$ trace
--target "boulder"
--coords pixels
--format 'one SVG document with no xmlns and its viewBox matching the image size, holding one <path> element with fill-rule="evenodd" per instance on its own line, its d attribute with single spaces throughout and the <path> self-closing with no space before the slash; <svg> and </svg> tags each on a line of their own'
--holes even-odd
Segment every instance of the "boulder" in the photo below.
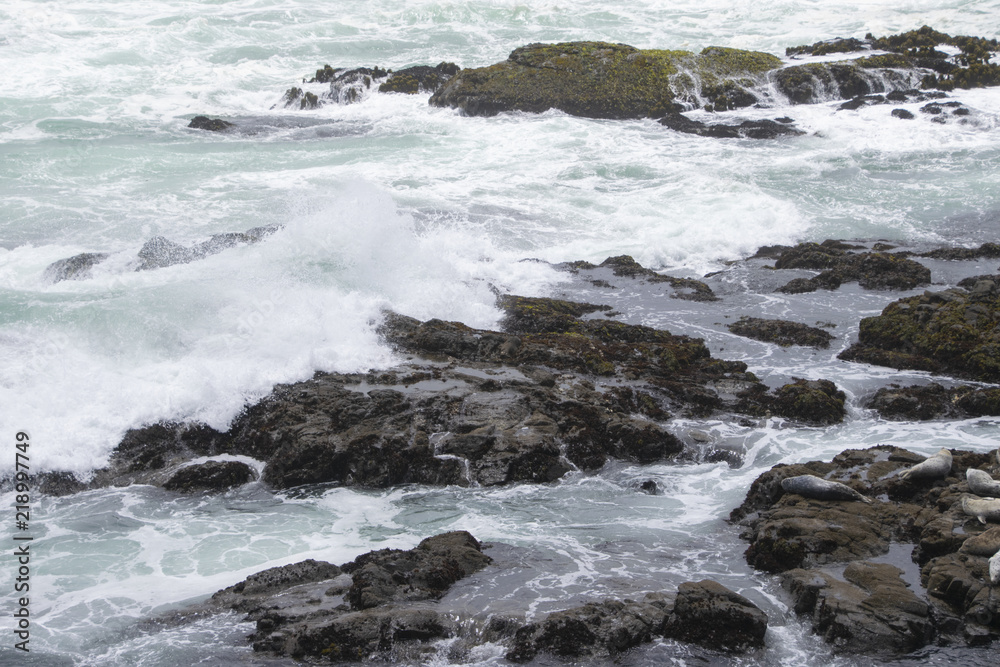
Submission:
<svg viewBox="0 0 1000 667">
<path fill-rule="evenodd" d="M 696 583 L 690 582 L 682 583 L 679 587 L 672 615 L 668 617 L 664 626 L 664 636 L 718 650 L 739 652 L 763 646 L 767 625 L 767 615 L 746 598 L 711 580 L 704 580 Z"/>
<path fill-rule="evenodd" d="M 569 42 L 554 44 L 532 44 L 515 49 L 506 61 L 486 67 L 462 70 L 430 98 L 431 105 L 458 108 L 468 115 L 494 115 L 508 111 L 541 112 L 554 108 L 576 116 L 617 119 L 651 117 L 658 118 L 675 109 L 675 101 L 696 100 L 694 74 L 724 106 L 745 104 L 755 97 L 738 82 L 780 66 L 781 60 L 769 54 L 710 46 L 698 54 L 683 51 L 641 50 L 628 45 L 603 42 Z"/>
</svg>

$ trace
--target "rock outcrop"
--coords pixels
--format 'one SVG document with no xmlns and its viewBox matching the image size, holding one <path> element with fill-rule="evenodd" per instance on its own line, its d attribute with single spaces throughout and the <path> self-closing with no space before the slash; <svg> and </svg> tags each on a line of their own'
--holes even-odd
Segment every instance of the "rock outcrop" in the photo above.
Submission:
<svg viewBox="0 0 1000 667">
<path fill-rule="evenodd" d="M 756 479 L 743 503 L 730 517 L 744 526 L 744 536 L 750 543 L 745 557 L 754 568 L 780 573 L 795 610 L 810 619 L 815 630 L 839 651 L 875 655 L 904 654 L 933 642 L 984 643 L 1000 635 L 1000 600 L 990 583 L 986 565 L 995 532 L 964 512 L 961 500 L 969 494 L 965 471 L 971 467 L 996 475 L 1000 470 L 993 454 L 952 451 L 952 468 L 943 479 L 904 479 L 898 474 L 922 461 L 922 457 L 897 447 L 879 446 L 867 450 L 846 450 L 831 461 L 777 466 Z M 809 474 L 846 484 L 875 501 L 871 503 L 808 499 L 782 490 L 781 479 Z M 893 544 L 912 545 L 913 572 L 904 560 L 884 562 Z M 920 590 L 912 587 L 919 566 Z"/>
<path fill-rule="evenodd" d="M 838 356 L 843 360 L 869 363 L 901 369 L 922 370 L 986 382 L 1000 382 L 1000 298 L 997 276 L 981 276 L 972 281 L 963 281 L 959 287 L 902 299 L 889 304 L 880 315 L 862 319 L 857 342 Z"/>
</svg>

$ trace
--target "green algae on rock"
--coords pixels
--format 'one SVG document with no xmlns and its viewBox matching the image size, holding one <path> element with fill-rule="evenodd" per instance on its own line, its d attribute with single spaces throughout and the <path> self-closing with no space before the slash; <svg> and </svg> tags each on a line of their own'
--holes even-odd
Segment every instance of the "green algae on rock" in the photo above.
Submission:
<svg viewBox="0 0 1000 667">
<path fill-rule="evenodd" d="M 902 299 L 889 304 L 880 315 L 863 319 L 860 324 L 858 342 L 838 356 L 844 360 L 862 362 L 902 369 L 923 370 L 986 382 L 1000 382 L 1000 294 L 995 280 L 981 279 L 968 289 L 961 287 Z"/>
<path fill-rule="evenodd" d="M 771 54 L 710 46 L 697 55 L 687 51 L 641 50 L 628 45 L 603 42 L 570 42 L 554 44 L 531 44 L 514 50 L 506 61 L 482 68 L 463 70 L 431 98 L 431 105 L 457 107 L 467 114 L 488 116 L 507 111 L 541 112 L 554 108 L 576 116 L 613 119 L 659 117 L 674 109 L 675 101 L 691 100 L 696 84 L 693 75 L 704 85 L 721 87 L 716 94 L 725 96 L 725 104 L 747 102 L 749 98 L 736 90 L 740 77 L 752 84 L 753 77 L 781 66 L 781 60 Z"/>
</svg>

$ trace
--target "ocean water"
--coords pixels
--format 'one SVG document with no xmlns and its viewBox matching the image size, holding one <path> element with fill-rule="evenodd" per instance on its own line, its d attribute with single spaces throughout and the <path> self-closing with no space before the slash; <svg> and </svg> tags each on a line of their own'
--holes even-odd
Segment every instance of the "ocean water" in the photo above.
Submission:
<svg viewBox="0 0 1000 667">
<path fill-rule="evenodd" d="M 33 509 L 32 653 L 15 653 L 1 623 L 0 663 L 42 665 L 266 664 L 242 642 L 250 626 L 226 616 L 152 633 L 141 619 L 200 600 L 260 569 L 312 557 L 341 563 L 373 548 L 408 547 L 437 532 L 466 528 L 514 566 L 457 588 L 449 602 L 472 611 L 550 611 L 607 595 L 631 595 L 709 576 L 753 598 L 771 617 L 767 650 L 743 659 L 710 658 L 711 664 L 869 664 L 835 657 L 790 614 L 772 579 L 748 570 L 737 530 L 723 521 L 756 476 L 776 463 L 827 458 L 846 448 L 893 442 L 927 454 L 945 445 L 986 451 L 1000 443 L 998 420 L 886 425 L 857 407 L 866 392 L 889 381 L 926 381 L 926 375 L 842 363 L 834 358 L 856 335 L 858 321 L 899 296 L 844 287 L 834 294 L 780 296 L 761 289 L 754 274 L 732 267 L 711 280 L 734 318 L 743 313 L 836 324 L 829 351 L 777 349 L 727 334 L 723 309 L 579 283 L 547 263 L 630 254 L 647 266 L 693 277 L 719 270 L 762 245 L 834 238 L 880 239 L 921 247 L 996 241 L 1000 224 L 1000 90 L 960 91 L 954 96 L 972 110 L 967 123 L 934 124 L 912 103 L 913 123 L 891 118 L 889 105 L 837 112 L 837 102 L 747 110 L 738 117 L 793 117 L 808 136 L 782 141 L 719 140 L 676 134 L 649 120 L 599 121 L 553 113 L 474 118 L 427 105 L 426 96 L 374 95 L 356 104 L 293 112 L 281 106 L 282 93 L 322 66 L 488 65 L 524 43 L 592 39 L 652 48 L 741 47 L 783 54 L 785 47 L 829 38 L 886 34 L 928 25 L 952 34 L 1000 35 L 1000 1 L 912 1 L 633 2 L 614 7 L 590 0 L 445 2 L 179 1 L 126 2 L 7 0 L 0 12 L 0 438 L 31 432 L 31 466 L 87 474 L 104 463 L 126 429 L 165 419 L 200 420 L 223 429 L 245 404 L 266 395 L 275 383 L 306 379 L 316 370 L 355 371 L 392 365 L 397 359 L 373 333 L 382 310 L 496 326 L 495 290 L 613 303 L 627 320 L 704 338 L 716 356 L 746 361 L 768 383 L 795 377 L 830 377 L 848 393 L 852 411 L 844 425 L 799 429 L 775 420 L 752 429 L 721 422 L 671 423 L 681 437 L 694 428 L 744 455 L 744 464 L 613 465 L 595 476 L 571 475 L 555 485 L 484 489 L 315 490 L 276 494 L 256 484 L 213 498 L 184 498 L 145 486 L 40 499 Z M 135 272 L 136 252 L 153 236 L 190 246 L 215 234 L 279 224 L 264 241 L 170 268 Z M 109 253 L 88 279 L 53 283 L 44 271 L 51 262 L 85 252 Z M 662 642 L 637 652 L 628 664 L 691 664 L 708 658 Z M 995 262 L 932 264 L 936 284 L 950 284 L 965 274 L 996 272 Z M 432 663 L 502 664 L 503 649 L 487 646 L 457 659 L 444 644 Z M 186 128 L 191 117 L 204 114 L 236 122 L 239 131 L 220 135 Z M 933 648 L 921 661 L 977 664 L 982 654 Z M 657 480 L 662 496 L 635 493 L 645 479 Z M 11 446 L 0 452 L 0 475 L 15 466 Z M 0 538 L 9 545 L 14 511 L 8 508 Z M 0 606 L 13 607 L 12 586 L 3 584 Z"/>
</svg>

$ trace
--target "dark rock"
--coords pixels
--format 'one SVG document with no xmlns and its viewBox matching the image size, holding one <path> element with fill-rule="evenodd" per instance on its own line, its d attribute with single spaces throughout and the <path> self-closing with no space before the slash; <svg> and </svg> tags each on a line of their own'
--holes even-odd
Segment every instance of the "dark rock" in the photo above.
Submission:
<svg viewBox="0 0 1000 667">
<path fill-rule="evenodd" d="M 596 118 L 626 118 L 659 117 L 676 108 L 675 100 L 695 99 L 694 81 L 689 77 L 675 77 L 679 70 L 692 70 L 723 106 L 745 104 L 749 93 L 738 83 L 740 78 L 751 77 L 780 66 L 780 59 L 768 54 L 709 46 L 697 55 L 685 51 L 640 50 L 627 45 L 601 42 L 571 42 L 556 44 L 531 44 L 514 50 L 506 61 L 488 67 L 462 70 L 430 99 L 432 105 L 458 108 L 468 115 L 492 115 L 507 111 L 543 112 L 554 107 L 572 115 Z"/>
<path fill-rule="evenodd" d="M 669 283 L 675 291 L 672 297 L 685 300 L 698 301 L 714 301 L 719 299 L 707 284 L 690 278 L 679 278 L 660 273 L 642 266 L 629 255 L 622 255 L 605 259 L 599 266 L 612 269 L 614 275 L 641 279 L 654 283 Z M 596 268 L 592 264 L 589 268 Z"/>
<path fill-rule="evenodd" d="M 772 320 L 743 316 L 738 321 L 727 326 L 732 333 L 750 338 L 767 342 L 772 342 L 782 346 L 800 345 L 821 348 L 828 348 L 833 336 L 824 330 L 799 323 L 782 320 Z"/>
<path fill-rule="evenodd" d="M 186 466 L 180 469 L 163 484 L 164 489 L 186 493 L 191 493 L 201 491 L 220 491 L 251 482 L 257 478 L 256 472 L 248 464 L 238 461 L 210 461 L 204 463 Z"/>
<path fill-rule="evenodd" d="M 990 469 L 997 464 L 992 454 L 952 451 L 952 470 L 945 478 L 927 482 L 901 479 L 898 473 L 924 458 L 900 448 L 880 446 L 864 450 L 847 450 L 830 461 L 776 467 L 756 479 L 743 505 L 732 512 L 731 520 L 741 522 L 750 545 L 745 555 L 752 566 L 769 572 L 784 572 L 783 579 L 797 613 L 806 614 L 816 631 L 841 652 L 884 655 L 910 652 L 932 641 L 984 643 L 1000 634 L 994 611 L 1000 608 L 989 584 L 982 549 L 999 538 L 983 535 L 981 547 L 972 538 L 983 529 L 962 511 L 962 498 L 969 492 L 964 475 L 969 468 Z M 876 501 L 871 504 L 806 499 L 781 490 L 781 479 L 807 473 L 848 485 Z M 927 591 L 908 591 L 896 566 L 866 561 L 888 552 L 892 543 L 914 544 L 912 559 L 922 566 L 921 580 Z M 848 563 L 842 575 L 831 566 Z"/>
<path fill-rule="evenodd" d="M 713 649 L 729 651 L 742 651 L 763 646 L 767 623 L 767 615 L 744 597 L 711 580 L 704 580 L 697 583 L 682 583 L 679 587 L 673 611 L 664 625 L 664 635 L 682 641 L 694 643 Z"/>
<path fill-rule="evenodd" d="M 858 561 L 848 565 L 843 575 L 846 582 L 824 571 L 796 569 L 782 574 L 782 585 L 792 596 L 795 612 L 810 616 L 815 630 L 838 651 L 871 655 L 891 655 L 911 652 L 931 642 L 936 634 L 928 604 L 917 597 L 900 578 L 902 571 L 892 565 Z"/>
<path fill-rule="evenodd" d="M 828 380 L 819 380 L 809 381 L 802 379 L 797 380 L 768 393 L 765 386 L 757 385 L 740 393 L 736 409 L 740 412 L 754 416 L 761 417 L 772 415 L 787 418 L 814 425 L 827 425 L 841 422 L 846 414 L 845 405 L 846 395 Z"/>
<path fill-rule="evenodd" d="M 922 254 L 919 256 L 937 259 L 954 260 L 967 260 L 985 258 L 996 258 L 1000 257 L 1000 244 L 997 243 L 987 242 L 976 248 L 939 248 Z"/>
<path fill-rule="evenodd" d="M 662 627 L 672 611 L 672 599 L 662 594 L 650 593 L 640 602 L 608 600 L 550 614 L 544 620 L 526 625 L 517 630 L 512 646 L 505 658 L 514 662 L 528 662 L 541 652 L 569 658 L 617 657 L 629 649 L 649 641 L 655 636 L 662 636 Z"/>
<path fill-rule="evenodd" d="M 211 599 L 214 604 L 229 607 L 238 611 L 246 612 L 261 605 L 266 598 L 280 594 L 286 590 L 299 585 L 331 580 L 342 574 L 341 568 L 330 563 L 309 559 L 298 563 L 267 569 L 250 576 L 244 581 L 215 593 Z"/>
<path fill-rule="evenodd" d="M 1000 389 L 964 386 L 947 389 L 939 384 L 904 386 L 892 385 L 880 389 L 864 403 L 864 407 L 876 410 L 882 418 L 892 420 L 962 419 L 972 417 L 1000 415 Z"/>
<path fill-rule="evenodd" d="M 53 283 L 65 280 L 81 280 L 91 277 L 91 268 L 109 257 L 108 253 L 83 253 L 72 257 L 54 262 L 47 267 L 44 272 L 45 278 Z"/>
<path fill-rule="evenodd" d="M 830 99 L 851 99 L 894 90 L 911 88 L 915 64 L 907 57 L 893 54 L 884 56 L 872 56 L 849 61 L 795 65 L 778 70 L 774 76 L 779 91 L 794 104 L 804 104 L 820 102 Z M 878 72 L 879 76 L 871 77 L 869 72 Z"/>
<path fill-rule="evenodd" d="M 770 120 L 746 120 L 737 125 L 719 123 L 709 124 L 690 119 L 679 113 L 667 114 L 659 120 L 661 124 L 676 131 L 708 137 L 721 138 L 773 139 L 782 136 L 800 136 L 806 133 L 789 125 Z"/>
<path fill-rule="evenodd" d="M 914 119 L 915 117 L 913 113 L 905 109 L 901 108 L 897 108 L 892 110 L 891 115 L 893 117 L 903 119 Z"/>
<path fill-rule="evenodd" d="M 197 116 L 192 119 L 187 127 L 191 128 L 217 132 L 224 132 L 235 126 L 233 123 L 219 119 L 212 119 L 205 116 Z"/>
<path fill-rule="evenodd" d="M 806 55 L 817 56 L 828 55 L 834 53 L 849 53 L 863 51 L 869 49 L 868 43 L 862 41 L 855 38 L 836 38 L 834 39 L 821 41 L 813 44 L 786 48 L 786 56 Z"/>
<path fill-rule="evenodd" d="M 378 90 L 383 93 L 392 92 L 415 94 L 420 92 L 431 93 L 437 92 L 448 80 L 459 72 L 461 68 L 453 63 L 442 62 L 435 67 L 425 66 L 416 66 L 402 69 L 391 73 L 386 81 L 379 86 Z"/>
<path fill-rule="evenodd" d="M 298 659 L 333 661 L 356 661 L 391 652 L 396 655 L 407 647 L 450 635 L 456 624 L 433 605 L 456 581 L 480 570 L 491 562 L 475 539 L 463 530 L 427 538 L 415 548 L 407 551 L 387 549 L 368 553 L 341 567 L 311 560 L 264 571 L 215 594 L 210 601 L 209 608 L 230 608 L 247 614 L 248 620 L 256 621 L 256 631 L 249 637 L 255 651 L 288 656 Z"/>
<path fill-rule="evenodd" d="M 879 316 L 866 318 L 861 321 L 858 342 L 839 355 L 841 359 L 907 369 L 924 370 L 987 382 L 1000 382 L 1000 341 L 996 329 L 1000 316 L 1000 296 L 990 281 L 982 281 L 982 288 L 974 287 L 972 292 L 958 288 L 901 299 L 888 305 Z"/>
<path fill-rule="evenodd" d="M 870 252 L 854 253 L 833 244 L 802 243 L 794 247 L 781 251 L 775 264 L 775 269 L 819 269 L 825 271 L 811 280 L 797 279 L 779 290 L 791 293 L 813 291 L 817 288 L 835 289 L 840 283 L 857 281 L 864 289 L 909 289 L 930 283 L 930 271 L 922 265 L 901 255 L 882 252 Z"/>
</svg>

